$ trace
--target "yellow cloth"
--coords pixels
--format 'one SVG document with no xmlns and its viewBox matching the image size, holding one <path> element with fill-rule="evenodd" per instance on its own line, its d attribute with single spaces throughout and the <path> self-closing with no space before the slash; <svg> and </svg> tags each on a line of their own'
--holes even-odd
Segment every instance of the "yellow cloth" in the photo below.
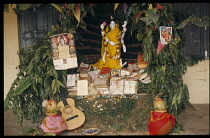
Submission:
<svg viewBox="0 0 210 138">
<path fill-rule="evenodd" d="M 103 67 L 108 67 L 112 69 L 121 69 L 120 57 L 116 59 L 112 59 L 112 57 L 116 57 L 116 55 L 120 55 L 119 56 L 121 55 L 120 51 L 121 47 L 120 39 L 121 41 L 121 32 L 119 28 L 117 27 L 116 27 L 112 29 L 108 32 L 107 31 L 108 29 L 106 28 L 104 37 L 102 37 L 102 42 L 101 53 L 101 57 L 97 63 L 91 65 L 94 66 L 98 67 L 98 69 L 101 69 Z M 119 44 L 117 45 L 110 45 L 110 43 L 107 43 L 107 47 L 105 59 L 105 63 L 102 59 L 104 54 L 104 52 L 106 48 L 105 49 L 104 39 L 106 39 L 106 36 L 111 42 L 112 40 L 115 44 Z"/>
</svg>

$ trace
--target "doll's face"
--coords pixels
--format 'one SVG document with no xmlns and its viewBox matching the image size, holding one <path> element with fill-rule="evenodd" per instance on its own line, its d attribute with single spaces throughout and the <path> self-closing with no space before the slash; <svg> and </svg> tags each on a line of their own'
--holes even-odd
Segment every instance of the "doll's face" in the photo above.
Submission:
<svg viewBox="0 0 210 138">
<path fill-rule="evenodd" d="M 113 29 L 116 25 L 115 21 L 111 21 L 110 24 L 110 28 Z"/>
</svg>

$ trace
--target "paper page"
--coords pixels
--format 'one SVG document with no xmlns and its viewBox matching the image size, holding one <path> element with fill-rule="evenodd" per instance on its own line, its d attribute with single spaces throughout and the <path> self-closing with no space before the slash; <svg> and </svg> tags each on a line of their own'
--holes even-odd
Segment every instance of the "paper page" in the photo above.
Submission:
<svg viewBox="0 0 210 138">
<path fill-rule="evenodd" d="M 77 95 L 88 95 L 88 80 L 77 80 Z"/>
</svg>

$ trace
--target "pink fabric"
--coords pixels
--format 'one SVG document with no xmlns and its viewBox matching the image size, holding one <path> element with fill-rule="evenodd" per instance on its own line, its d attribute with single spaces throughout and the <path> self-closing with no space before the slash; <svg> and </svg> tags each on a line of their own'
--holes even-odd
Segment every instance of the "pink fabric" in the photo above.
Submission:
<svg viewBox="0 0 210 138">
<path fill-rule="evenodd" d="M 159 41 L 158 41 L 157 54 L 159 54 L 159 53 L 162 49 L 163 48 L 166 46 L 164 45 Z"/>
<path fill-rule="evenodd" d="M 40 126 L 42 130 L 46 133 L 52 132 L 57 133 L 64 131 L 66 128 L 67 130 L 67 126 L 62 117 L 58 115 L 53 115 L 55 116 L 47 116 L 43 122 L 42 122 L 41 126 Z"/>
</svg>

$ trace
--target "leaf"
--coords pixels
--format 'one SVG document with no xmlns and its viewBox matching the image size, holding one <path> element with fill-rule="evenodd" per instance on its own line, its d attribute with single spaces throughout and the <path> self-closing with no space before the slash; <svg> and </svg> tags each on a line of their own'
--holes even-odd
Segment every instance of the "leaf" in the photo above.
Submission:
<svg viewBox="0 0 210 138">
<path fill-rule="evenodd" d="M 78 5 L 77 4 L 76 9 L 74 13 L 75 18 L 76 18 L 79 24 L 80 21 L 80 16 L 81 12 L 80 5 Z"/>
<path fill-rule="evenodd" d="M 174 105 L 177 101 L 177 96 L 176 93 L 173 97 L 172 101 L 172 105 Z"/>
<path fill-rule="evenodd" d="M 14 91 L 13 95 L 16 95 L 21 93 L 31 85 L 33 81 L 33 78 L 30 76 L 26 77 L 24 77 L 20 80 L 20 84 L 19 85 Z"/>
<path fill-rule="evenodd" d="M 50 4 L 53 6 L 61 13 L 63 14 L 63 10 L 62 7 L 61 7 L 57 4 Z"/>
<path fill-rule="evenodd" d="M 62 84 L 58 79 L 59 87 L 62 86 L 64 88 L 66 87 L 64 86 L 66 85 Z"/>
<path fill-rule="evenodd" d="M 196 16 L 194 14 L 192 15 L 187 19 L 186 19 L 180 23 L 180 24 L 176 26 L 176 29 L 180 29 L 184 27 L 190 22 L 196 20 Z"/>
<path fill-rule="evenodd" d="M 76 4 L 74 3 L 70 3 L 72 4 L 68 4 L 68 8 L 74 12 L 74 8 Z"/>
<path fill-rule="evenodd" d="M 145 22 L 147 27 L 149 25 L 152 23 L 152 20 L 147 16 L 145 17 L 138 18 L 141 20 Z"/>
<path fill-rule="evenodd" d="M 85 12 L 85 9 L 84 4 L 81 4 L 80 8 L 82 12 Z"/>
<path fill-rule="evenodd" d="M 157 8 L 152 8 L 154 9 L 147 10 L 143 10 L 143 12 L 147 15 L 148 15 L 149 18 L 143 18 L 147 20 L 146 21 L 149 23 L 147 24 L 151 24 L 148 22 L 152 22 L 151 21 L 157 26 L 158 26 L 157 23 L 159 19 L 159 15 L 156 14 Z M 140 17 L 140 19 L 141 19 L 141 18 Z M 143 21 L 144 21 L 145 20 L 143 20 Z"/>
<path fill-rule="evenodd" d="M 209 20 L 205 19 L 200 19 L 202 20 L 197 20 L 192 23 L 200 27 L 205 27 L 210 26 L 210 24 Z"/>
<path fill-rule="evenodd" d="M 39 92 L 39 90 L 37 88 L 37 83 L 32 83 L 32 87 L 33 89 L 36 93 L 37 95 Z"/>
<path fill-rule="evenodd" d="M 81 19 L 80 26 L 81 28 L 87 31 L 86 29 L 86 25 L 84 21 L 82 20 Z"/>
<path fill-rule="evenodd" d="M 182 91 L 183 93 L 182 88 L 180 88 L 179 91 L 178 97 L 177 98 L 177 102 L 180 103 L 182 98 Z"/>
<path fill-rule="evenodd" d="M 32 6 L 32 4 L 17 4 L 18 9 L 21 10 L 26 10 Z"/>
<path fill-rule="evenodd" d="M 53 80 L 51 86 L 52 84 L 52 90 L 55 91 L 57 87 L 57 83 L 58 85 L 57 80 L 58 79 L 55 79 Z"/>
<path fill-rule="evenodd" d="M 129 17 L 133 10 L 132 11 L 132 7 L 130 7 L 129 6 L 128 11 L 126 14 L 126 19 Z M 132 31 L 131 30 L 131 32 L 132 32 Z"/>
<path fill-rule="evenodd" d="M 38 77 L 38 79 L 37 79 L 39 84 L 42 85 L 43 83 L 43 78 L 42 77 Z"/>
<path fill-rule="evenodd" d="M 90 12 L 94 18 L 95 14 L 93 8 L 90 8 Z"/>
<path fill-rule="evenodd" d="M 46 98 L 49 94 L 51 91 L 50 87 L 47 87 L 49 88 L 45 89 L 43 97 Z"/>
<path fill-rule="evenodd" d="M 117 8 L 119 4 L 120 3 L 115 3 L 114 8 L 114 13 Z"/>
<path fill-rule="evenodd" d="M 177 44 L 178 42 L 179 44 L 180 38 L 175 28 L 174 33 L 174 40 Z"/>
</svg>

